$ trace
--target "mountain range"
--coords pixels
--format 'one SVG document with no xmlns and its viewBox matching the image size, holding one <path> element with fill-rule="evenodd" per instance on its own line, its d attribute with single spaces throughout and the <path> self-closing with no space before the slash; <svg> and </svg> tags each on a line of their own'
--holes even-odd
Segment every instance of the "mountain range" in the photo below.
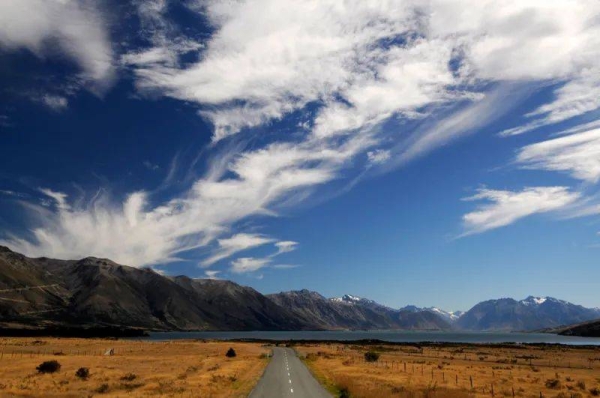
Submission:
<svg viewBox="0 0 600 398">
<path fill-rule="evenodd" d="M 134 327 L 152 330 L 321 330 L 354 329 L 453 330 L 489 331 L 494 330 L 536 330 L 600 319 L 600 309 L 587 308 L 549 297 L 530 297 L 519 301 L 508 298 L 481 302 L 466 312 L 447 312 L 435 307 L 423 308 L 408 306 L 397 309 L 382 305 L 372 300 L 350 295 L 334 298 L 327 298 L 318 293 L 307 290 L 293 291 L 264 295 L 253 289 L 226 280 L 194 279 L 184 276 L 163 276 L 152 270 L 124 266 L 107 259 L 89 257 L 79 260 L 59 260 L 47 258 L 29 258 L 0 245 L 0 327 Z"/>
</svg>

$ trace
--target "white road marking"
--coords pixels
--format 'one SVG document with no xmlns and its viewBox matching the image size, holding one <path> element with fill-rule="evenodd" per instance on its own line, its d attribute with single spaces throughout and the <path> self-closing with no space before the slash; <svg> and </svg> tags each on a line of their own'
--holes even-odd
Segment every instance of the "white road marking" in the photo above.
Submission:
<svg viewBox="0 0 600 398">
<path fill-rule="evenodd" d="M 291 385 L 292 382 L 290 378 L 289 382 Z"/>
<path fill-rule="evenodd" d="M 293 389 L 291 387 L 290 391 L 291 389 L 291 393 L 293 393 Z"/>
</svg>

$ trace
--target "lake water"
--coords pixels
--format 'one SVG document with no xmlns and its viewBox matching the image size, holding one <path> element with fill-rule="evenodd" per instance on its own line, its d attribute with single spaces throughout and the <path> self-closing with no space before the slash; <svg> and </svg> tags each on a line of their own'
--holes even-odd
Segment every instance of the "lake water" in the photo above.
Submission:
<svg viewBox="0 0 600 398">
<path fill-rule="evenodd" d="M 376 339 L 389 342 L 403 342 L 407 343 L 430 342 L 465 343 L 537 343 L 579 345 L 600 345 L 600 338 L 587 338 L 536 333 L 477 332 L 450 332 L 428 331 L 274 331 L 222 332 L 162 332 L 151 333 L 147 339 L 154 340 L 199 339 L 231 340 L 236 339 L 285 340 L 323 340 L 346 341 L 369 339 Z"/>
</svg>

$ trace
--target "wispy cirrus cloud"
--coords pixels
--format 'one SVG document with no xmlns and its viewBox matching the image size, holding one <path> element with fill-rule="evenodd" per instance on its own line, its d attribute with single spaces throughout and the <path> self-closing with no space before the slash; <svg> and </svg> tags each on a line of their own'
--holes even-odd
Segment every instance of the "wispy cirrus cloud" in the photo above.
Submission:
<svg viewBox="0 0 600 398">
<path fill-rule="evenodd" d="M 267 258 L 255 258 L 243 257 L 232 261 L 231 266 L 232 264 L 231 271 L 238 274 L 243 273 L 255 272 L 265 267 L 269 264 L 271 260 Z"/>
<path fill-rule="evenodd" d="M 217 240 L 218 248 L 212 255 L 201 263 L 202 266 L 209 266 L 223 259 L 230 257 L 239 252 L 274 242 L 274 239 L 259 235 L 254 234 L 240 233 L 228 238 Z"/>
<path fill-rule="evenodd" d="M 274 244 L 276 246 L 278 250 L 277 251 L 273 256 L 282 254 L 287 253 L 293 251 L 297 248 L 298 244 L 298 242 L 292 241 L 280 241 Z"/>
<path fill-rule="evenodd" d="M 594 0 L 543 2 L 531 0 L 507 2 L 473 0 L 385 1 L 346 1 L 249 0 L 236 2 L 202 1 L 186 3 L 209 21 L 214 32 L 208 39 L 187 38 L 168 17 L 166 1 L 139 2 L 142 30 L 149 45 L 121 55 L 121 63 L 134 72 L 137 89 L 195 104 L 200 114 L 214 125 L 213 143 L 209 150 L 215 155 L 207 170 L 180 194 L 160 203 L 153 203 L 147 191 L 131 192 L 122 200 L 105 197 L 75 207 L 64 193 L 45 193 L 59 204 L 52 216 L 40 219 L 31 239 L 13 238 L 2 241 L 27 254 L 72 257 L 94 254 L 111 257 L 126 264 L 139 265 L 173 261 L 182 252 L 218 244 L 207 266 L 261 243 L 228 241 L 244 231 L 230 232 L 239 221 L 255 216 L 275 216 L 296 198 L 305 198 L 320 186 L 344 177 L 353 169 L 396 167 L 484 126 L 529 92 L 557 83 L 556 98 L 529 115 L 534 119 L 556 121 L 592 110 L 598 105 L 582 91 L 600 56 L 600 4 Z M 516 192 L 484 190 L 471 199 L 491 201 L 464 217 L 468 234 L 503 226 L 532 214 L 552 211 L 573 202 L 579 195 L 564 187 L 538 187 Z M 91 75 L 103 80 L 107 58 L 101 56 L 94 62 L 87 62 L 87 51 L 73 53 Z M 233 272 L 257 270 L 269 265 L 270 257 L 233 259 Z M 294 112 L 302 112 L 302 124 L 286 134 L 269 128 L 269 122 L 296 117 Z M 252 146 L 225 144 L 257 135 L 269 135 L 269 140 L 259 140 Z M 54 21 L 49 29 L 37 31 L 37 26 L 26 25 L 38 38 L 56 30 Z M 181 54 L 196 54 L 195 61 L 181 62 Z M 278 254 L 296 246 L 279 242 Z M 101 45 L 93 51 L 103 55 L 107 47 Z M 79 3 L 66 3 L 76 11 Z M 522 162 L 541 164 L 537 159 Z"/>
<path fill-rule="evenodd" d="M 600 128 L 587 131 L 581 132 L 529 145 L 519 150 L 516 159 L 517 162 L 528 168 L 562 172 L 570 174 L 572 177 L 592 183 L 597 183 L 600 179 Z"/>
<path fill-rule="evenodd" d="M 45 94 L 40 98 L 40 102 L 52 110 L 58 112 L 65 110 L 68 106 L 68 99 L 64 96 Z"/>
<path fill-rule="evenodd" d="M 53 49 L 52 42 L 57 43 L 62 53 L 74 60 L 82 69 L 80 76 L 86 82 L 95 90 L 104 90 L 112 81 L 115 75 L 113 64 L 113 52 L 107 28 L 99 10 L 89 2 L 73 0 L 69 1 L 23 0 L 5 0 L 0 3 L 0 48 L 11 50 L 22 48 L 26 48 L 41 58 L 52 54 Z M 51 103 L 56 105 L 56 100 Z"/>
<path fill-rule="evenodd" d="M 206 270 L 205 273 L 206 278 L 209 279 L 219 279 L 218 274 L 220 274 L 220 271 L 214 270 Z"/>
<path fill-rule="evenodd" d="M 488 203 L 479 205 L 477 209 L 463 216 L 463 222 L 465 230 L 461 237 L 470 235 L 509 225 L 521 219 L 535 214 L 556 211 L 574 203 L 582 196 L 578 193 L 570 191 L 568 187 L 528 187 L 520 191 L 513 191 L 480 189 L 476 195 L 463 199 L 467 201 L 484 201 Z"/>
</svg>

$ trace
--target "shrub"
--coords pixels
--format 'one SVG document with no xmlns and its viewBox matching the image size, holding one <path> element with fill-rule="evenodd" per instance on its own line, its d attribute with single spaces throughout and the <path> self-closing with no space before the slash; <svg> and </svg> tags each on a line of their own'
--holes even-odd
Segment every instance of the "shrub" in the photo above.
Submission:
<svg viewBox="0 0 600 398">
<path fill-rule="evenodd" d="M 137 377 L 137 375 L 133 373 L 129 373 L 120 378 L 122 379 L 120 380 L 127 381 L 132 381 L 136 379 Z"/>
<path fill-rule="evenodd" d="M 100 394 L 108 392 L 109 388 L 109 385 L 105 383 L 101 385 L 100 385 L 95 391 Z"/>
<path fill-rule="evenodd" d="M 365 353 L 364 356 L 366 362 L 375 362 L 379 360 L 380 354 L 372 351 L 369 351 Z"/>
<path fill-rule="evenodd" d="M 586 385 L 584 381 L 583 380 L 579 380 L 577 383 L 577 387 L 581 389 L 581 390 L 585 390 L 586 389 Z"/>
<path fill-rule="evenodd" d="M 340 388 L 340 389 L 338 397 L 341 398 L 350 398 L 351 396 L 349 392 L 348 388 L 344 387 Z"/>
<path fill-rule="evenodd" d="M 75 374 L 76 376 L 77 377 L 81 379 L 87 379 L 89 376 L 89 369 L 85 367 L 82 367 L 78 369 Z"/>
<path fill-rule="evenodd" d="M 231 358 L 236 357 L 237 354 L 236 353 L 234 349 L 233 348 L 229 348 L 229 349 L 226 354 L 226 357 Z"/>
<path fill-rule="evenodd" d="M 559 379 L 549 379 L 545 381 L 545 386 L 550 389 L 558 389 L 561 387 L 561 383 Z"/>
<path fill-rule="evenodd" d="M 589 390 L 589 391 L 592 396 L 600 396 L 600 388 L 596 387 L 593 388 Z"/>
<path fill-rule="evenodd" d="M 40 364 L 36 369 L 39 373 L 54 373 L 60 370 L 61 366 L 59 362 L 55 360 L 51 360 L 53 361 L 46 361 Z"/>
</svg>

